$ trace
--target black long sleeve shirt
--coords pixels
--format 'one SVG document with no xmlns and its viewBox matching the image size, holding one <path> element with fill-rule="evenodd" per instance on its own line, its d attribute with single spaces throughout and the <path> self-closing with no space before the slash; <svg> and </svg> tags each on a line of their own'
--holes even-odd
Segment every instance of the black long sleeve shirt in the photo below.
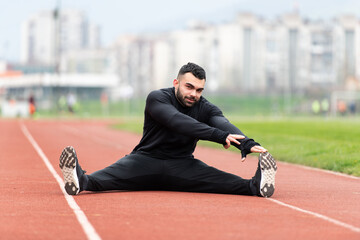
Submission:
<svg viewBox="0 0 360 240">
<path fill-rule="evenodd" d="M 198 140 L 206 140 L 216 142 L 222 144 L 226 144 L 226 139 L 229 134 L 239 134 L 244 135 L 241 131 L 227 120 L 223 115 L 220 109 L 208 101 L 203 96 L 193 107 L 185 107 L 180 104 L 176 97 L 174 88 L 166 88 L 153 91 L 149 94 L 146 101 L 143 134 L 139 144 L 134 148 L 133 153 L 137 152 L 159 158 L 167 159 L 192 158 Z M 232 144 L 236 147 L 241 150 L 244 157 L 249 153 L 252 146 L 260 145 L 247 137 L 241 140 L 241 145 Z"/>
</svg>

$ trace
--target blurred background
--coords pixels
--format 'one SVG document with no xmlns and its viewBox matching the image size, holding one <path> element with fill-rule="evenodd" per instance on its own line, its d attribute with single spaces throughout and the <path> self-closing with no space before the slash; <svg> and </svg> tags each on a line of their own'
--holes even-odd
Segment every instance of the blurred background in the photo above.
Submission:
<svg viewBox="0 0 360 240">
<path fill-rule="evenodd" d="M 54 116 L 106 117 L 129 116 L 141 116 L 144 108 L 144 99 L 151 90 L 170 86 L 180 67 L 188 62 L 194 62 L 204 67 L 207 73 L 207 82 L 204 96 L 216 104 L 227 114 L 238 116 L 308 116 L 353 118 L 359 115 L 360 103 L 360 22 L 359 14 L 360 1 L 354 0 L 302 0 L 277 0 L 273 1 L 261 0 L 184 0 L 176 2 L 161 0 L 146 1 L 84 0 L 14 0 L 10 1 L 0 0 L 0 114 L 5 117 Z"/>
</svg>

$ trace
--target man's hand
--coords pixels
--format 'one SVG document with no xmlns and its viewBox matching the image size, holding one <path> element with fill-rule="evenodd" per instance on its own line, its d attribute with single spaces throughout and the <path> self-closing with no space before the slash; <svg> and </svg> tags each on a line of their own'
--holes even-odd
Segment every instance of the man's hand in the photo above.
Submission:
<svg viewBox="0 0 360 240">
<path fill-rule="evenodd" d="M 261 146 L 255 145 L 257 146 L 254 146 L 250 149 L 252 153 L 263 153 L 267 152 L 267 149 L 266 149 Z M 246 158 L 245 157 L 240 160 L 243 162 L 244 162 Z"/>
<path fill-rule="evenodd" d="M 223 145 L 225 149 L 228 149 L 231 145 L 232 142 L 236 144 L 240 145 L 240 142 L 236 140 L 240 139 L 244 139 L 245 137 L 246 136 L 235 134 L 229 134 L 227 138 L 226 139 L 226 145 Z"/>
</svg>

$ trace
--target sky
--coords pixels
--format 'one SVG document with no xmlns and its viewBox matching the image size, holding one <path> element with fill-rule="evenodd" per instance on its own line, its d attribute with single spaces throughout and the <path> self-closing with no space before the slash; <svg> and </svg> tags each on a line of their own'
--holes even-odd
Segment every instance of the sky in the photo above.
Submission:
<svg viewBox="0 0 360 240">
<path fill-rule="evenodd" d="M 21 26 L 22 22 L 34 14 L 42 10 L 54 10 L 58 5 L 62 9 L 74 9 L 83 10 L 91 23 L 99 25 L 101 29 L 101 40 L 103 47 L 114 41 L 120 34 L 169 31 L 186 27 L 187 23 L 191 20 L 197 20 L 215 24 L 232 21 L 238 12 L 251 12 L 265 18 L 272 19 L 285 13 L 290 13 L 296 6 L 302 17 L 313 19 L 330 19 L 341 14 L 352 14 L 356 16 L 360 19 L 360 0 L 354 0 L 242 0 L 183 0 L 179 1 L 163 0 L 0 0 L 0 60 L 6 60 L 14 62 L 19 61 L 20 55 L 20 50 Z"/>
</svg>

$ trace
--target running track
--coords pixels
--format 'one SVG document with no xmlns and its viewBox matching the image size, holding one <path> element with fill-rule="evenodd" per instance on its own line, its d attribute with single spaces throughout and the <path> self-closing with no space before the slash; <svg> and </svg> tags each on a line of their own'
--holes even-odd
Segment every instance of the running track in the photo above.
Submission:
<svg viewBox="0 0 360 240">
<path fill-rule="evenodd" d="M 110 192 L 96 193 L 86 192 L 74 197 L 66 196 L 60 187 L 62 176 L 58 164 L 58 158 L 64 146 L 72 145 L 76 148 L 81 165 L 89 173 L 105 167 L 131 151 L 140 139 L 139 135 L 111 130 L 106 121 L 94 121 L 16 120 L 2 119 L 0 123 L 0 239 L 234 239 L 360 239 L 360 179 L 353 177 L 278 162 L 277 188 L 272 198 L 267 199 L 256 197 L 214 194 L 151 191 L 141 192 Z M 257 159 L 249 156 L 245 163 L 241 163 L 239 154 L 229 151 L 198 148 L 195 156 L 211 165 L 246 178 L 251 178 L 256 169 Z"/>
</svg>

